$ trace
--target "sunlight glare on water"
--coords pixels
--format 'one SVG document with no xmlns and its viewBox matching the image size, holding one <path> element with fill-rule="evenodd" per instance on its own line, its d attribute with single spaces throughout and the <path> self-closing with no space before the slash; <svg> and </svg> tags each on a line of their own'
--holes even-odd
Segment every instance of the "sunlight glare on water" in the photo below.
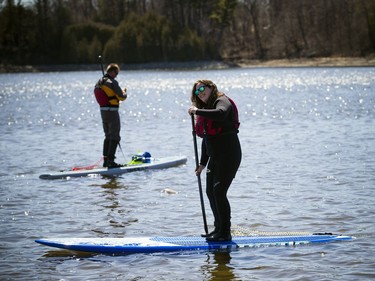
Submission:
<svg viewBox="0 0 375 281">
<path fill-rule="evenodd" d="M 103 139 L 100 113 L 92 92 L 94 84 L 100 77 L 100 72 L 0 74 L 0 138 L 1 142 L 0 201 L 1 227 L 0 260 L 2 280 L 97 280 L 104 276 L 108 280 L 368 280 L 375 278 L 373 247 L 375 213 L 373 195 L 375 168 L 375 68 L 364 68 L 242 68 L 222 70 L 180 71 L 122 71 L 118 77 L 121 86 L 127 88 L 129 97 L 120 107 L 122 147 L 117 153 L 117 162 L 127 162 L 138 152 L 149 151 L 153 157 L 184 155 L 188 157 L 187 165 L 158 171 L 139 171 L 115 178 L 89 177 L 49 181 L 37 178 L 42 174 L 94 163 L 100 159 Z M 240 117 L 240 137 L 243 154 L 241 166 L 229 192 L 233 225 L 254 231 L 275 232 L 301 231 L 310 232 L 331 232 L 357 236 L 356 241 L 308 246 L 247 249 L 225 253 L 140 254 L 116 257 L 60 251 L 36 244 L 35 239 L 45 237 L 106 237 L 199 235 L 203 229 L 197 182 L 194 173 L 195 161 L 190 117 L 187 113 L 193 83 L 199 79 L 211 79 L 236 102 Z M 212 214 L 205 199 L 208 224 L 212 229 Z"/>
</svg>

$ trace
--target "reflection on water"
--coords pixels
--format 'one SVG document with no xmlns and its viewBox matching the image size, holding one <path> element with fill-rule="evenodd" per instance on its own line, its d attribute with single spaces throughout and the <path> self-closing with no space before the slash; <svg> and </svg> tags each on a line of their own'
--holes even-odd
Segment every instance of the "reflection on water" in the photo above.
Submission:
<svg viewBox="0 0 375 281">
<path fill-rule="evenodd" d="M 108 202 L 104 204 L 103 203 L 103 207 L 108 208 L 108 213 L 109 221 L 108 219 L 109 224 L 113 227 L 125 227 L 126 224 L 121 223 L 123 222 L 117 221 L 116 214 L 121 214 L 125 212 L 122 208 L 116 189 L 123 188 L 116 178 L 110 178 L 109 181 L 101 185 L 105 190 L 104 191 L 105 197 Z"/>
<path fill-rule="evenodd" d="M 80 259 L 93 257 L 97 255 L 98 254 L 93 253 L 76 251 L 65 250 L 61 249 L 62 250 L 52 250 L 46 251 L 46 252 L 43 256 L 43 258 L 65 258 L 62 260 L 71 259 Z M 58 260 L 56 259 L 49 259 L 49 261 Z"/>
<path fill-rule="evenodd" d="M 205 277 L 204 281 L 205 280 L 216 281 L 222 281 L 227 280 L 229 281 L 234 280 L 238 280 L 235 276 L 233 267 L 230 265 L 231 257 L 230 252 L 224 251 L 218 251 L 211 253 L 207 254 L 206 264 L 202 266 L 202 271 Z"/>
<path fill-rule="evenodd" d="M 120 181 L 118 177 L 111 177 L 103 176 L 102 178 L 103 182 L 99 186 L 103 188 L 100 196 L 104 198 L 104 200 L 101 200 L 99 204 L 103 209 L 102 211 L 106 213 L 106 219 L 108 223 L 108 226 L 115 228 L 124 228 L 129 225 L 138 221 L 139 220 L 129 217 L 129 213 L 133 212 L 128 208 L 126 202 L 127 198 L 123 196 L 123 192 L 129 189 L 127 185 Z M 106 234 L 101 232 L 101 230 L 94 230 L 94 232 L 101 234 Z M 117 232 L 122 234 L 121 237 L 124 232 Z"/>
<path fill-rule="evenodd" d="M 126 186 L 125 186 L 118 181 L 117 177 L 111 177 L 103 176 L 104 179 L 108 179 L 109 180 L 102 184 L 101 185 L 102 187 L 106 189 L 109 189 L 109 191 L 113 191 L 115 189 L 121 188 L 125 188 L 126 190 Z"/>
</svg>

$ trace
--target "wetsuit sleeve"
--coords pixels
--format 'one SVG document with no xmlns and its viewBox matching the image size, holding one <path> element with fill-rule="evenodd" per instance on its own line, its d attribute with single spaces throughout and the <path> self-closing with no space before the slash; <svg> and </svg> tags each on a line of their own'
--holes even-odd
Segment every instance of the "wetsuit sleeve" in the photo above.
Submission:
<svg viewBox="0 0 375 281">
<path fill-rule="evenodd" d="M 198 109 L 196 110 L 196 114 L 215 121 L 221 121 L 225 120 L 230 111 L 231 105 L 230 101 L 226 98 L 224 97 L 220 97 L 215 101 L 214 108 L 212 109 Z"/>
<path fill-rule="evenodd" d="M 208 157 L 206 147 L 205 140 L 202 140 L 201 150 L 200 165 L 206 166 L 209 159 L 209 155 Z"/>
<path fill-rule="evenodd" d="M 120 87 L 117 81 L 116 80 L 112 80 L 111 87 L 114 92 L 115 92 L 119 100 L 125 100 L 127 96 L 124 92 Z"/>
</svg>

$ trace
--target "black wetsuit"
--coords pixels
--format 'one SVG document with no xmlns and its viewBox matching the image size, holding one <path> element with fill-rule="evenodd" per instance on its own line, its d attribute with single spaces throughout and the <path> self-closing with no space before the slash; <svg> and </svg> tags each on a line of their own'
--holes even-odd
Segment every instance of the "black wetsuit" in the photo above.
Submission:
<svg viewBox="0 0 375 281">
<path fill-rule="evenodd" d="M 214 217 L 214 221 L 215 228 L 224 233 L 230 232 L 231 208 L 227 196 L 227 192 L 236 173 L 240 165 L 242 155 L 240 143 L 238 137 L 238 130 L 234 125 L 234 107 L 225 95 L 216 99 L 213 109 L 197 109 L 195 114 L 214 121 L 213 126 L 222 127 L 222 133 L 212 136 L 206 135 L 203 137 L 200 164 L 206 166 L 208 161 L 206 183 L 206 191 Z"/>
</svg>

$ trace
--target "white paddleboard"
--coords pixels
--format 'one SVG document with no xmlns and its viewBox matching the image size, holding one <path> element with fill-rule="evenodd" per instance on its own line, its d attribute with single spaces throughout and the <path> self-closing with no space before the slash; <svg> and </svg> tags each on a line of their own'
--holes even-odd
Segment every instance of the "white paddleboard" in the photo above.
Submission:
<svg viewBox="0 0 375 281">
<path fill-rule="evenodd" d="M 105 175 L 112 176 L 137 171 L 144 170 L 159 169 L 163 169 L 178 166 L 187 163 L 187 157 L 183 156 L 175 156 L 173 157 L 167 157 L 155 159 L 151 158 L 149 163 L 144 163 L 133 165 L 128 165 L 123 167 L 117 168 L 104 168 L 92 169 L 88 170 L 66 171 L 51 173 L 42 174 L 38 177 L 41 179 L 58 179 L 72 177 L 83 177 L 93 175 Z"/>
</svg>

